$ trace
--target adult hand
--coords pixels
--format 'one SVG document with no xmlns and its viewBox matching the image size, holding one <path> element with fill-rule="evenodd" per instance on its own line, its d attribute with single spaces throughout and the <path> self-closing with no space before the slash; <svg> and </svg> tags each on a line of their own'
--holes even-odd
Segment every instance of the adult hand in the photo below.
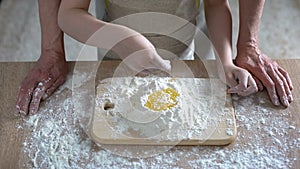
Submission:
<svg viewBox="0 0 300 169">
<path fill-rule="evenodd" d="M 235 93 L 242 96 L 247 96 L 258 91 L 257 85 L 256 85 L 255 81 L 249 72 L 244 69 L 241 68 L 234 65 L 234 64 L 231 64 L 227 65 L 223 65 L 224 71 L 224 73 L 220 72 L 219 71 L 219 75 L 222 81 L 223 81 L 230 87 L 228 91 L 230 93 Z M 225 74 L 225 78 L 224 76 Z"/>
<path fill-rule="evenodd" d="M 273 61 L 259 50 L 258 47 L 252 46 L 248 46 L 246 47 L 242 47 L 238 48 L 238 52 L 237 56 L 235 60 L 236 65 L 249 71 L 253 75 L 258 86 L 260 86 L 260 90 L 264 89 L 261 84 L 267 89 L 270 98 L 274 105 L 280 105 L 280 101 L 285 107 L 289 106 L 289 103 L 293 101 L 293 97 L 291 91 L 293 88 L 292 82 L 290 78 L 288 73 L 274 61 Z"/>
<path fill-rule="evenodd" d="M 67 68 L 64 54 L 61 54 L 53 52 L 44 52 L 39 59 L 35 65 L 30 71 L 24 80 L 20 84 L 17 98 L 16 109 L 16 113 L 21 115 L 34 114 L 38 111 L 39 106 L 40 102 L 50 96 L 59 86 L 65 82 L 67 72 Z"/>
</svg>

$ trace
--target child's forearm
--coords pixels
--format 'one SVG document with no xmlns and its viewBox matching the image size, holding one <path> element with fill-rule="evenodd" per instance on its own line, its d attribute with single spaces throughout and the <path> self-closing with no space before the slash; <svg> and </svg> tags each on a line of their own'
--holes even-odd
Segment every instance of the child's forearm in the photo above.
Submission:
<svg viewBox="0 0 300 169">
<path fill-rule="evenodd" d="M 60 27 L 64 32 L 68 34 L 75 39 L 83 43 L 105 49 L 114 51 L 122 59 L 126 59 L 125 63 L 134 70 L 140 71 L 151 68 L 156 68 L 166 70 L 170 70 L 171 68 L 170 62 L 162 59 L 158 54 L 154 46 L 143 36 L 139 33 L 127 27 L 120 25 L 105 22 L 97 19 L 93 16 L 88 13 L 88 9 L 90 0 L 62 0 L 59 12 L 58 21 Z"/>
<path fill-rule="evenodd" d="M 227 0 L 206 0 L 204 1 L 205 5 L 205 13 L 207 25 L 210 37 L 210 38 L 219 57 L 222 64 L 225 65 L 232 64 L 232 21 L 230 9 L 229 5 Z"/>
<path fill-rule="evenodd" d="M 81 42 L 89 45 L 96 46 L 102 48 L 111 49 L 119 40 L 123 40 L 130 37 L 133 37 L 140 34 L 137 32 L 124 26 L 108 23 L 104 21 L 99 20 L 93 16 L 88 13 L 89 2 L 88 0 L 84 1 L 77 1 L 71 0 L 73 1 L 63 0 L 59 12 L 58 21 L 60 28 L 66 33 L 75 39 Z M 114 47 L 117 53 L 124 53 L 119 44 L 118 48 Z M 122 52 L 119 51 L 122 50 Z"/>
</svg>

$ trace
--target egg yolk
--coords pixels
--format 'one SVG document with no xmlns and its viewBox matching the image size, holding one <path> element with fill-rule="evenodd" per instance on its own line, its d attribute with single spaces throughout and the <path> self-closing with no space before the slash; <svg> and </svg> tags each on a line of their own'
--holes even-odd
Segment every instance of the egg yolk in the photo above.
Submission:
<svg viewBox="0 0 300 169">
<path fill-rule="evenodd" d="M 175 99 L 179 96 L 179 93 L 172 88 L 171 89 L 170 87 L 165 89 L 156 91 L 152 93 L 148 96 L 148 99 L 144 106 L 154 111 L 164 111 L 173 107 L 177 105 L 178 103 L 179 102 Z"/>
</svg>

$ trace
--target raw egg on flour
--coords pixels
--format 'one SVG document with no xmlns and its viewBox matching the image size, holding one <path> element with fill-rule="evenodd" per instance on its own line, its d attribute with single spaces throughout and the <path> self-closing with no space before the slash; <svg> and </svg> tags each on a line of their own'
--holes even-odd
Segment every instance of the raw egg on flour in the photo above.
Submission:
<svg viewBox="0 0 300 169">
<path fill-rule="evenodd" d="M 168 88 L 156 91 L 155 91 L 152 93 L 147 97 L 147 102 L 143 105 L 153 111 L 164 111 L 170 109 L 178 104 L 177 98 L 179 95 L 179 93 L 177 91 L 170 87 L 168 87 Z"/>
</svg>

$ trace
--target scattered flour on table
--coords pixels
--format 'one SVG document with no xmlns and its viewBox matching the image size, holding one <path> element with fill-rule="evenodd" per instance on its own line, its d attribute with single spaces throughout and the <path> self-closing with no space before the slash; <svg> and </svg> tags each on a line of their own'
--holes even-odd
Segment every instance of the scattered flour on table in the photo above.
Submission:
<svg viewBox="0 0 300 169">
<path fill-rule="evenodd" d="M 292 116 L 297 116 L 288 111 L 283 110 L 281 114 L 274 114 L 271 107 L 265 106 L 268 100 L 258 95 L 252 96 L 245 98 L 233 96 L 237 120 L 238 130 L 238 136 L 235 142 L 231 145 L 223 147 L 212 147 L 190 146 L 187 147 L 177 146 L 165 153 L 149 158 L 127 158 L 115 155 L 103 149 L 98 147 L 88 138 L 80 127 L 78 120 L 72 109 L 73 105 L 70 92 L 63 91 L 57 93 L 44 105 L 44 109 L 40 110 L 38 114 L 25 119 L 23 124 L 19 124 L 18 129 L 29 130 L 28 136 L 24 142 L 23 147 L 24 154 L 28 159 L 21 164 L 21 168 L 68 168 L 72 169 L 87 168 L 172 168 L 238 168 L 289 168 L 294 167 L 300 144 L 300 129 L 293 123 L 288 123 L 288 119 Z M 245 113 L 245 107 L 251 110 Z M 298 136 L 297 138 L 290 138 L 291 135 Z M 263 139 L 271 141 L 267 143 Z M 56 101 L 60 99 L 64 101 Z"/>
</svg>

